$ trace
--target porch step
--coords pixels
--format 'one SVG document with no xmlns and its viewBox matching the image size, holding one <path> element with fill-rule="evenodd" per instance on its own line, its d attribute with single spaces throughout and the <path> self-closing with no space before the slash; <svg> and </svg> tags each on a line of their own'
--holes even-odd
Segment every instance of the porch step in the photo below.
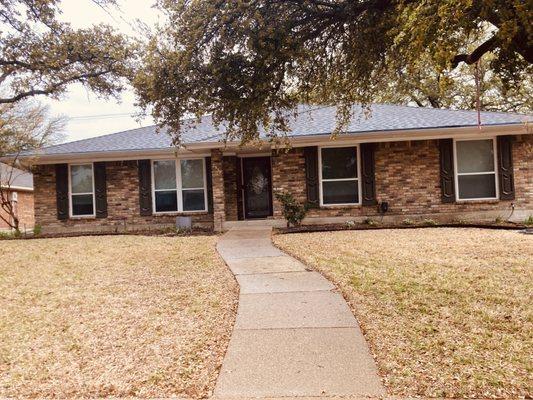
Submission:
<svg viewBox="0 0 533 400">
<path fill-rule="evenodd" d="M 223 224 L 223 230 L 238 229 L 243 229 L 253 227 L 286 227 L 286 221 L 282 219 L 258 219 L 256 220 L 234 221 L 225 221 Z"/>
</svg>

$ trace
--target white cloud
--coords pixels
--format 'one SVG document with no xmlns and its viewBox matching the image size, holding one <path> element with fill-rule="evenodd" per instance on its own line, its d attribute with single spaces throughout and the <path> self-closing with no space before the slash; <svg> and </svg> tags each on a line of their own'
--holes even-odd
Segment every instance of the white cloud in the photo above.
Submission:
<svg viewBox="0 0 533 400">
<path fill-rule="evenodd" d="M 145 118 L 139 123 L 134 115 L 140 111 L 134 106 L 135 98 L 131 89 L 124 92 L 118 102 L 114 99 L 100 99 L 92 93 L 86 91 L 81 84 L 70 85 L 68 93 L 60 100 L 40 99 L 50 105 L 52 114 L 60 114 L 70 118 L 65 132 L 67 141 L 82 139 L 153 124 L 152 117 Z M 123 33 L 134 36 L 140 35 L 135 25 L 137 20 L 149 26 L 153 26 L 161 19 L 161 15 L 151 6 L 152 1 L 134 0 L 124 0 L 119 3 L 119 9 L 112 8 L 104 10 L 90 0 L 63 0 L 61 6 L 62 12 L 61 19 L 70 23 L 76 28 L 84 28 L 100 23 L 110 24 Z"/>
</svg>

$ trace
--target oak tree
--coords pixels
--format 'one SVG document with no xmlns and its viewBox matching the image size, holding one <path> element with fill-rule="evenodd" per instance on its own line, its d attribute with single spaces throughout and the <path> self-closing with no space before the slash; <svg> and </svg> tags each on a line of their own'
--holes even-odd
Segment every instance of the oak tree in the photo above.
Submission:
<svg viewBox="0 0 533 400">
<path fill-rule="evenodd" d="M 224 122 L 228 139 L 239 139 L 244 142 L 256 139 L 261 126 L 269 132 L 287 131 L 287 117 L 298 102 L 308 100 L 338 106 L 339 132 L 350 115 L 351 106 L 355 102 L 366 104 L 381 98 L 392 88 L 400 87 L 403 80 L 417 81 L 429 64 L 438 76 L 461 65 L 473 65 L 486 54 L 491 54 L 486 66 L 506 91 L 515 88 L 532 71 L 533 53 L 531 19 L 531 4 L 522 0 L 425 0 L 241 0 L 233 1 L 211 0 L 158 0 L 158 6 L 168 17 L 168 23 L 156 31 L 145 51 L 144 65 L 138 72 L 134 81 L 140 104 L 145 110 L 150 110 L 158 123 L 168 125 L 178 143 L 185 116 L 211 114 L 216 125 Z"/>
<path fill-rule="evenodd" d="M 66 91 L 69 84 L 80 83 L 97 94 L 105 97 L 114 95 L 122 89 L 124 84 L 123 77 L 130 76 L 131 69 L 129 65 L 135 50 L 129 39 L 118 33 L 110 26 L 101 24 L 85 29 L 74 29 L 69 23 L 60 21 L 60 0 L 0 0 L 0 104 L 14 103 L 33 96 L 44 95 L 57 98 Z M 115 0 L 94 0 L 95 7 L 113 4 Z"/>
</svg>

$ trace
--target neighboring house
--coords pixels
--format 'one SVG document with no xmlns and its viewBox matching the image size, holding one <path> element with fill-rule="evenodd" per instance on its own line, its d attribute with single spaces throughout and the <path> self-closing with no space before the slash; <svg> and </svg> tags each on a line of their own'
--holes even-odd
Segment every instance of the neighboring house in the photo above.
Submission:
<svg viewBox="0 0 533 400">
<path fill-rule="evenodd" d="M 34 227 L 34 205 L 33 182 L 32 174 L 16 168 L 12 168 L 5 164 L 0 163 L 0 200 L 8 201 L 12 203 L 15 214 L 19 219 L 19 226 L 21 230 L 30 229 Z M 5 220 L 12 221 L 12 217 L 0 206 L 0 230 L 10 230 L 10 225 Z"/>
<path fill-rule="evenodd" d="M 359 107 L 354 108 L 356 116 L 347 126 L 347 133 L 331 138 L 336 122 L 334 107 L 300 106 L 298 118 L 292 120 L 289 136 L 292 148 L 276 150 L 276 145 L 265 141 L 261 148 L 242 146 L 235 142 L 223 143 L 223 126 L 217 131 L 208 115 L 197 125 L 186 129 L 182 136 L 185 148 L 178 151 L 172 147 L 170 137 L 164 133 L 156 133 L 155 127 L 147 127 L 49 147 L 38 154 L 28 155 L 34 169 L 36 222 L 46 231 L 95 231 L 148 228 L 173 225 L 178 215 L 190 215 L 195 225 L 213 227 L 218 231 L 242 220 L 267 219 L 273 224 L 283 224 L 281 207 L 272 193 L 278 191 L 290 191 L 298 200 L 311 206 L 305 223 L 322 223 L 383 217 L 385 221 L 428 218 L 445 221 L 468 219 L 493 220 L 497 217 L 521 220 L 533 213 L 533 134 L 527 123 L 529 116 L 486 112 L 481 113 L 482 127 L 477 127 L 477 112 L 433 109 L 388 105 L 373 105 L 370 118 L 366 118 Z M 384 202 L 389 203 L 387 212 L 378 207 Z"/>
</svg>

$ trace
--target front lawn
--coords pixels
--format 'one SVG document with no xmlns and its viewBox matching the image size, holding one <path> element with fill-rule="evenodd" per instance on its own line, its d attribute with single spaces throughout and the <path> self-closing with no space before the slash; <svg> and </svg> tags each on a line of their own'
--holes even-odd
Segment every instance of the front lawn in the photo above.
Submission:
<svg viewBox="0 0 533 400">
<path fill-rule="evenodd" d="M 339 286 L 349 301 L 371 347 L 390 394 L 404 396 L 502 398 L 532 397 L 533 393 L 533 312 L 532 299 L 533 265 L 533 237 L 518 232 L 470 229 L 433 228 L 428 229 L 327 232 L 278 235 L 273 239 L 279 247 L 301 259 L 327 276 Z"/>
<path fill-rule="evenodd" d="M 0 271 L 0 397 L 97 397 L 110 396 L 169 397 L 173 395 L 200 397 L 208 395 L 214 384 L 232 330 L 238 294 L 236 282 L 215 251 L 216 236 L 170 237 L 121 236 L 101 236 L 29 240 L 0 241 L 1 266 Z"/>
</svg>

